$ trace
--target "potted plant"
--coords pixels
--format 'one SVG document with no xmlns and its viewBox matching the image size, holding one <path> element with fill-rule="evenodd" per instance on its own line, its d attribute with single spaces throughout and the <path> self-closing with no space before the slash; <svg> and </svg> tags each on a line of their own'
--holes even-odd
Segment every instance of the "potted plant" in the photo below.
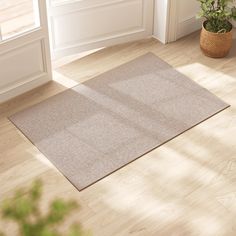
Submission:
<svg viewBox="0 0 236 236">
<path fill-rule="evenodd" d="M 225 57 L 229 52 L 232 45 L 232 38 L 233 34 L 232 31 L 233 27 L 231 21 L 232 19 L 236 20 L 236 8 L 233 4 L 235 0 L 196 0 L 200 2 L 201 9 L 198 17 L 202 17 L 206 19 L 203 23 L 202 28 L 200 39 L 200 47 L 202 51 L 205 55 L 210 57 L 217 58 Z"/>
</svg>

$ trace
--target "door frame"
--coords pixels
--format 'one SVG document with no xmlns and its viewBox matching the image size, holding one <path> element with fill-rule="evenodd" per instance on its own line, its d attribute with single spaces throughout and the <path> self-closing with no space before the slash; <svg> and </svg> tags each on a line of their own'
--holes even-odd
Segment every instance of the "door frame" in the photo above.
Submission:
<svg viewBox="0 0 236 236">
<path fill-rule="evenodd" d="M 160 42 L 164 44 L 168 43 L 168 35 L 169 27 L 170 9 L 170 1 L 172 0 L 155 0 L 154 9 L 154 20 L 153 33 L 153 37 L 160 41 Z"/>
<path fill-rule="evenodd" d="M 178 0 L 168 0 L 168 17 L 167 34 L 167 43 L 173 42 L 177 40 L 178 24 L 179 15 L 178 14 Z"/>
<path fill-rule="evenodd" d="M 178 18 L 178 0 L 155 0 L 154 17 L 154 24 L 153 37 L 159 40 L 161 43 L 166 44 L 177 40 L 177 34 L 178 28 L 177 30 L 178 24 L 177 26 Z"/>
</svg>

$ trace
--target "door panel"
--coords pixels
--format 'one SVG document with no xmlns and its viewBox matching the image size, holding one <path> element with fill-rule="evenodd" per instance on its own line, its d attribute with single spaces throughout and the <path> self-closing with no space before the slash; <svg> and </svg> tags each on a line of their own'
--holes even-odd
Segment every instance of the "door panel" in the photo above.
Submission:
<svg viewBox="0 0 236 236">
<path fill-rule="evenodd" d="M 5 10 L 2 6 L 1 12 L 5 14 L 5 18 L 1 15 L 0 29 L 4 24 L 4 22 L 10 22 L 15 19 L 19 18 L 18 24 L 12 24 L 12 27 L 5 27 L 9 33 L 8 35 L 1 35 L 0 46 L 0 103 L 47 82 L 52 78 L 51 69 L 51 64 L 49 44 L 45 0 L 7 0 L 5 6 L 4 4 Z M 27 21 L 21 20 L 25 10 L 24 5 L 27 1 L 33 3 L 34 11 L 32 11 L 32 6 L 27 4 L 30 15 L 34 14 L 34 19 L 29 26 Z M 24 12 L 19 11 L 20 9 Z"/>
<path fill-rule="evenodd" d="M 4 40 L 13 36 L 37 27 L 39 27 L 39 23 L 38 16 L 36 13 L 38 6 L 37 2 L 32 0 L 0 0 L 0 19 L 1 31 L 2 39 Z"/>
<path fill-rule="evenodd" d="M 43 59 L 42 54 L 42 41 L 37 40 L 31 43 L 10 51 L 6 53 L 1 55 L 0 60 L 0 64 L 2 68 L 1 71 L 5 76 L 3 81 L 1 82 L 0 87 L 1 91 L 9 89 L 13 86 L 13 87 L 21 83 L 29 80 L 33 80 L 35 77 L 39 77 L 44 75 L 45 71 Z M 15 69 L 9 70 L 9 65 L 10 65 Z"/>
<path fill-rule="evenodd" d="M 49 9 L 51 34 L 52 50 L 55 57 L 63 56 L 100 47 L 104 47 L 115 44 L 143 38 L 151 36 L 152 32 L 153 16 L 153 0 L 91 0 L 73 1 L 49 0 Z"/>
</svg>

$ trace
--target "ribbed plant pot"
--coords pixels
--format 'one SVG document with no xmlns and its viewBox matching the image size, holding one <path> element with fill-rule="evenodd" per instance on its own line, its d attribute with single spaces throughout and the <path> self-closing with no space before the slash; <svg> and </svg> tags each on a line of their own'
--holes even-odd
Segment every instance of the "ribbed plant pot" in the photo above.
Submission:
<svg viewBox="0 0 236 236">
<path fill-rule="evenodd" d="M 215 33 L 207 31 L 205 28 L 206 21 L 205 21 L 202 26 L 201 34 L 200 39 L 200 47 L 202 51 L 206 56 L 214 58 L 221 58 L 226 56 L 229 52 L 232 46 L 232 39 L 233 37 L 232 28 L 230 32 L 222 33 Z"/>
</svg>

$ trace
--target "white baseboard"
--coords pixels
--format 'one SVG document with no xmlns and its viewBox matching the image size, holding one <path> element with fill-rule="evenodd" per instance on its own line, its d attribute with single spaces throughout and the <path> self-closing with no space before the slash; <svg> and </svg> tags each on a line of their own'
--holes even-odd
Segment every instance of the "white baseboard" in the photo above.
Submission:
<svg viewBox="0 0 236 236">
<path fill-rule="evenodd" d="M 0 103 L 2 103 L 15 97 L 33 89 L 46 83 L 50 81 L 52 79 L 47 77 L 49 76 L 47 74 L 42 76 L 32 79 L 34 80 L 27 81 L 23 83 L 18 84 L 8 88 L 0 90 Z"/>
<path fill-rule="evenodd" d="M 177 31 L 177 39 L 178 39 L 196 31 L 200 29 L 201 29 L 204 19 L 196 19 L 196 17 L 194 16 L 190 18 L 183 21 L 178 24 Z M 236 21 L 235 21 L 233 22 L 232 22 L 234 27 L 236 27 Z"/>
<path fill-rule="evenodd" d="M 189 34 L 194 32 L 200 29 L 201 29 L 202 23 L 203 20 L 199 19 L 196 19 L 196 16 L 193 16 L 193 17 L 186 19 L 178 23 L 177 36 L 176 34 L 177 38 L 178 39 Z"/>
</svg>

